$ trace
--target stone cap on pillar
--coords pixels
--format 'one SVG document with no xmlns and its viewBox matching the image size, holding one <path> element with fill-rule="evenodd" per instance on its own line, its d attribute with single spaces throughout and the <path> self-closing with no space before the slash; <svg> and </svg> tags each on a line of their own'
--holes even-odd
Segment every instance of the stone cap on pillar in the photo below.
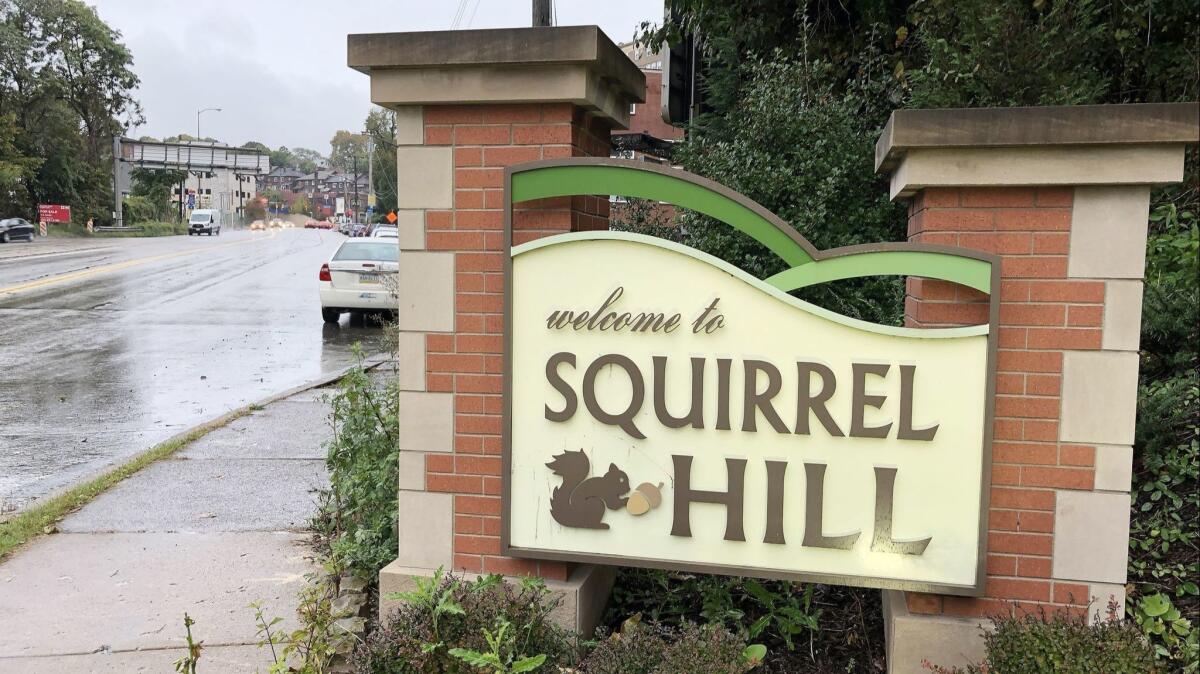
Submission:
<svg viewBox="0 0 1200 674">
<path fill-rule="evenodd" d="M 1000 108 L 900 110 L 893 112 L 876 146 L 876 170 L 891 173 L 891 197 L 907 197 L 925 187 L 944 186 L 1155 184 L 1182 181 L 1185 146 L 1200 141 L 1200 104 L 1187 103 L 1094 105 Z"/>
<path fill-rule="evenodd" d="M 371 101 L 387 107 L 442 104 L 484 104 L 569 102 L 589 109 L 621 128 L 628 128 L 630 104 L 645 101 L 645 75 L 597 26 L 551 27 L 365 34 L 348 35 L 348 66 L 371 76 Z"/>
</svg>

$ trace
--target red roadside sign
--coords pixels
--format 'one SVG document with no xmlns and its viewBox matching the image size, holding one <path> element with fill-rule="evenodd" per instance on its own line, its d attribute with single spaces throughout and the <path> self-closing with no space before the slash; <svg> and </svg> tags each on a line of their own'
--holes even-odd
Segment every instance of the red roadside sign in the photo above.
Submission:
<svg viewBox="0 0 1200 674">
<path fill-rule="evenodd" d="M 70 205 L 38 204 L 38 221 L 49 223 L 69 223 L 71 219 Z"/>
</svg>

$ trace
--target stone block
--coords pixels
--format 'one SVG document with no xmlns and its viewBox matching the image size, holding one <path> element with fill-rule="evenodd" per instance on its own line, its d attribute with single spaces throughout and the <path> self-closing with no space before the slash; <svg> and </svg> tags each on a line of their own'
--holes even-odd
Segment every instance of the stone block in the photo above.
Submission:
<svg viewBox="0 0 1200 674">
<path fill-rule="evenodd" d="M 425 210 L 407 209 L 396 210 L 397 219 L 396 224 L 398 232 L 398 242 L 401 250 L 425 250 L 425 228 L 424 224 Z"/>
<path fill-rule="evenodd" d="M 1116 584 L 1124 584 L 1126 580 L 1128 549 L 1130 496 L 1126 494 L 1059 490 L 1056 499 L 1052 575 L 1055 579 Z"/>
<path fill-rule="evenodd" d="M 1143 290 L 1142 281 L 1118 280 L 1106 281 L 1102 345 L 1103 350 L 1138 351 L 1140 343 L 1140 336 Z"/>
<path fill-rule="evenodd" d="M 393 106 L 395 113 L 395 141 L 397 145 L 422 145 L 424 141 L 424 122 L 423 107 L 418 105 Z"/>
<path fill-rule="evenodd" d="M 401 331 L 451 332 L 454 328 L 454 255 L 450 253 L 434 253 L 401 251 L 398 290 L 398 324 Z"/>
<path fill-rule="evenodd" d="M 449 209 L 453 207 L 453 151 L 451 147 L 415 146 L 399 146 L 397 150 L 397 182 L 398 188 L 397 207 L 401 209 Z"/>
<path fill-rule="evenodd" d="M 399 495 L 398 514 L 399 562 L 404 566 L 426 568 L 451 567 L 453 555 L 453 494 L 442 493 L 401 491 Z M 381 597 L 384 592 L 381 585 Z"/>
<path fill-rule="evenodd" d="M 399 455 L 399 486 L 400 490 L 421 491 L 425 489 L 425 452 L 401 451 Z"/>
<path fill-rule="evenodd" d="M 1106 185 L 1100 186 L 1080 186 L 1075 189 L 1068 270 L 1068 276 L 1076 278 L 1140 279 L 1144 276 L 1146 239 L 1149 208 L 1149 185 L 1142 184 L 1129 186 Z"/>
<path fill-rule="evenodd" d="M 447 393 L 415 392 L 401 391 L 398 396 L 399 412 L 399 450 L 435 452 L 453 452 L 453 394 Z"/>
<path fill-rule="evenodd" d="M 615 569 L 611 567 L 591 565 L 578 565 L 566 581 L 545 580 L 547 589 L 559 596 L 561 603 L 551 615 L 552 619 L 565 628 L 590 636 L 598 625 L 603 614 L 615 579 Z M 416 579 L 432 578 L 435 569 L 405 566 L 399 559 L 380 571 L 380 595 L 379 608 L 381 620 L 401 604 L 398 600 L 387 598 L 391 594 L 411 591 L 416 588 Z M 462 573 L 461 577 L 469 582 L 477 578 L 480 574 Z M 505 578 L 515 582 L 520 579 Z M 443 568 L 451 568 L 447 563 Z"/>
<path fill-rule="evenodd" d="M 1137 352 L 1093 351 L 1069 351 L 1064 354 L 1061 411 L 1060 440 L 1070 442 L 1124 445 L 1133 443 L 1136 412 L 1137 381 L 1139 357 Z"/>
<path fill-rule="evenodd" d="M 398 338 L 397 366 L 399 388 L 403 391 L 425 391 L 426 367 L 425 334 L 417 332 L 400 332 Z"/>
<path fill-rule="evenodd" d="M 990 628 L 991 622 L 985 619 L 967 619 L 942 616 L 913 615 L 908 612 L 903 591 L 884 590 L 883 610 L 884 614 L 888 674 L 929 674 L 923 664 L 924 660 L 943 667 L 964 666 L 981 662 L 985 655 L 983 636 L 984 630 Z"/>
<path fill-rule="evenodd" d="M 1089 587 L 1089 598 L 1092 602 L 1088 614 L 1088 620 L 1089 624 L 1108 619 L 1110 615 L 1123 620 L 1125 616 L 1126 586 L 1122 584 L 1091 583 Z M 1111 601 L 1117 606 L 1110 611 L 1109 605 Z"/>
<path fill-rule="evenodd" d="M 1094 489 L 1104 491 L 1110 491 L 1129 492 L 1131 488 L 1133 456 L 1133 447 L 1126 445 L 1097 445 L 1095 453 L 1095 466 Z"/>
</svg>

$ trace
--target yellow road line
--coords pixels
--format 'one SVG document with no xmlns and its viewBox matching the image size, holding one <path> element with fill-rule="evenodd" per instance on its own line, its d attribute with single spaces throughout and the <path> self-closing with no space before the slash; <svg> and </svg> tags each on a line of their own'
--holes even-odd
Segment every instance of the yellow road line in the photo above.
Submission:
<svg viewBox="0 0 1200 674">
<path fill-rule="evenodd" d="M 276 232 L 272 231 L 266 239 L 249 239 L 213 245 L 208 247 L 197 249 L 180 251 L 120 262 L 49 277 L 0 289 L 0 295 L 9 295 L 57 284 L 64 283 L 92 276 L 121 270 L 153 262 L 196 254 L 217 249 L 257 242 L 270 239 L 275 237 Z"/>
</svg>

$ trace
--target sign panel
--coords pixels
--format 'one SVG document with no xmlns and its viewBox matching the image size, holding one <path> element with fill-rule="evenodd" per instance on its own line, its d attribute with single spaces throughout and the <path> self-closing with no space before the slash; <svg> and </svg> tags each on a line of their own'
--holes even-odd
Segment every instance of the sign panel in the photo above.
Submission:
<svg viewBox="0 0 1200 674">
<path fill-rule="evenodd" d="M 976 595 L 981 589 L 990 438 L 994 329 L 989 325 L 929 330 L 877 325 L 848 318 L 796 299 L 787 291 L 830 280 L 877 274 L 921 274 L 990 290 L 998 266 L 993 258 L 966 251 L 898 244 L 821 253 L 745 197 L 688 174 L 632 162 L 570 160 L 513 167 L 507 172 L 510 202 L 595 191 L 668 201 L 721 214 L 795 266 L 764 281 L 704 253 L 663 239 L 619 232 L 580 232 L 543 238 L 511 248 L 507 325 L 503 547 L 505 554 Z"/>
<path fill-rule="evenodd" d="M 71 220 L 71 210 L 69 205 L 43 204 L 38 204 L 38 221 L 49 223 L 69 223 Z"/>
</svg>

